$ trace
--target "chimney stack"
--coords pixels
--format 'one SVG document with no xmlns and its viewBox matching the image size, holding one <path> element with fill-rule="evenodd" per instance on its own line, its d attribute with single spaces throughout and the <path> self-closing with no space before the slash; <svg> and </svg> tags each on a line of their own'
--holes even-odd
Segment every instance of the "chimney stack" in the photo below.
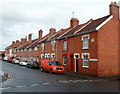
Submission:
<svg viewBox="0 0 120 94">
<path fill-rule="evenodd" d="M 110 6 L 109 4 L 110 10 L 110 15 L 112 15 L 116 18 L 119 18 L 119 7 L 116 2 L 111 2 Z"/>
<path fill-rule="evenodd" d="M 16 43 L 14 42 L 16 41 L 12 41 L 12 44 Z"/>
<path fill-rule="evenodd" d="M 43 32 L 41 28 L 38 32 L 38 37 L 40 41 L 42 38 L 42 34 Z"/>
<path fill-rule="evenodd" d="M 27 39 L 25 38 L 21 38 L 21 43 L 23 43 L 27 42 Z"/>
<path fill-rule="evenodd" d="M 16 43 L 20 42 L 18 41 L 20 40 L 16 40 Z"/>
<path fill-rule="evenodd" d="M 28 37 L 28 41 L 31 42 L 32 40 L 32 34 L 29 34 Z"/>
<path fill-rule="evenodd" d="M 70 26 L 71 28 L 75 26 L 79 25 L 79 20 L 76 18 L 71 18 L 70 22 Z"/>
<path fill-rule="evenodd" d="M 54 28 L 50 28 L 50 34 L 54 34 L 56 31 L 56 29 Z"/>
</svg>

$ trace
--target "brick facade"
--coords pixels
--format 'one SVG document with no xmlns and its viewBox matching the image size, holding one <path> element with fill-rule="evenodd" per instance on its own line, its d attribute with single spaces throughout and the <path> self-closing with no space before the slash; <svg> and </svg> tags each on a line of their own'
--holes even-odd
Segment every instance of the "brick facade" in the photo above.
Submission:
<svg viewBox="0 0 120 94">
<path fill-rule="evenodd" d="M 95 20 L 91 19 L 85 23 L 81 24 L 79 24 L 79 20 L 76 18 L 71 18 L 70 23 L 70 27 L 69 27 L 65 29 L 61 29 L 57 32 L 55 28 L 51 28 L 46 36 L 42 36 L 43 31 L 41 29 L 38 33 L 38 38 L 33 40 L 32 41 L 32 36 L 30 33 L 28 36 L 28 41 L 25 41 L 23 45 L 22 42 L 23 40 L 20 41 L 21 45 L 17 46 L 17 53 L 16 51 L 17 56 L 21 58 L 22 59 L 35 60 L 39 61 L 39 63 L 44 59 L 57 60 L 63 63 L 64 64 L 67 71 L 75 72 L 83 74 L 86 74 L 100 76 L 110 76 L 119 75 L 120 73 L 120 65 L 119 67 L 120 59 L 120 49 L 119 51 L 120 45 L 120 36 L 119 38 L 120 32 L 120 26 L 119 11 L 119 7 L 116 2 L 112 2 L 110 5 L 110 14 L 104 17 L 96 19 Z M 6 53 L 7 55 L 7 51 L 6 49 Z"/>
</svg>

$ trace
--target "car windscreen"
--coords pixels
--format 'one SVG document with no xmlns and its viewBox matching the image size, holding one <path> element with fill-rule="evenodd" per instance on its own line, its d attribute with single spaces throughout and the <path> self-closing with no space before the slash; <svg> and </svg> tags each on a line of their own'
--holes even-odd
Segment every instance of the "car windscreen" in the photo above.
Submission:
<svg viewBox="0 0 120 94">
<path fill-rule="evenodd" d="M 51 61 L 52 65 L 62 65 L 60 62 L 56 61 Z"/>
<path fill-rule="evenodd" d="M 37 61 L 33 61 L 34 64 L 38 64 L 38 62 Z"/>
<path fill-rule="evenodd" d="M 21 60 L 18 58 L 16 58 L 16 60 Z"/>
</svg>

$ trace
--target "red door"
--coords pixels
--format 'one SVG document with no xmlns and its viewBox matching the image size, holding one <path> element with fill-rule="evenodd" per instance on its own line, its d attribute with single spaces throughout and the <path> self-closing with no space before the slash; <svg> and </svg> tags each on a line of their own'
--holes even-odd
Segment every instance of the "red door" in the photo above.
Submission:
<svg viewBox="0 0 120 94">
<path fill-rule="evenodd" d="M 74 54 L 70 55 L 70 71 L 74 71 L 73 68 L 73 67 L 74 55 L 72 55 Z"/>
</svg>

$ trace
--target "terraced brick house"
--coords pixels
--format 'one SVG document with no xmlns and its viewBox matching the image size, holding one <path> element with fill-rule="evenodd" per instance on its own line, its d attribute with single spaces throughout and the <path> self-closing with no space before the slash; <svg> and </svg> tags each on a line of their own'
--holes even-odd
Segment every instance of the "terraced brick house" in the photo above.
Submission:
<svg viewBox="0 0 120 94">
<path fill-rule="evenodd" d="M 21 57 L 22 59 L 37 60 L 40 62 L 45 59 L 50 60 L 56 60 L 61 62 L 65 67 L 67 71 L 69 71 L 77 73 L 93 75 L 98 76 L 111 76 L 120 75 L 120 48 L 120 6 L 120 2 L 117 4 L 116 2 L 112 2 L 109 6 L 109 14 L 106 16 L 96 19 L 91 19 L 84 23 L 79 23 L 79 20 L 76 18 L 71 18 L 70 22 L 70 26 L 67 28 L 58 30 L 57 32 L 55 28 L 50 29 L 48 34 L 43 37 L 42 35 L 43 31 L 41 30 L 39 31 L 37 39 L 32 40 L 31 35 L 28 36 L 28 41 L 17 48 L 17 56 Z"/>
</svg>

